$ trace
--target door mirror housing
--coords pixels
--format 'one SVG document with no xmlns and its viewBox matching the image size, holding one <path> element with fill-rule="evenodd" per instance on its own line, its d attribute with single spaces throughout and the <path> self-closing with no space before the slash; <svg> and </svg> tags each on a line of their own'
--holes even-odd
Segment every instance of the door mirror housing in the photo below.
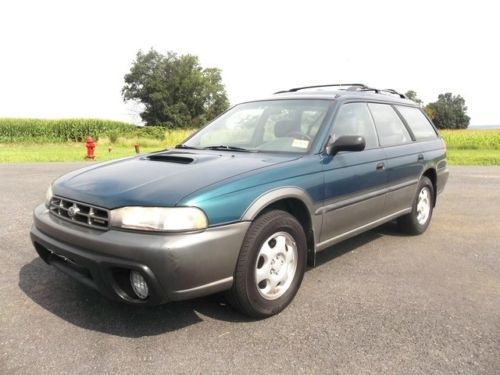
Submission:
<svg viewBox="0 0 500 375">
<path fill-rule="evenodd" d="M 345 136 L 341 136 L 333 142 L 328 144 L 326 148 L 327 154 L 333 156 L 337 153 L 341 151 L 364 151 L 366 144 L 364 137 L 360 136 Z"/>
</svg>

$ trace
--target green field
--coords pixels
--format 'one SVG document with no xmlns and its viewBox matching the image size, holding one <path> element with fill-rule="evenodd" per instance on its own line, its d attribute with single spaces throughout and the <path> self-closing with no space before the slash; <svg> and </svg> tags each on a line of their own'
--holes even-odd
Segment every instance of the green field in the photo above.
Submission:
<svg viewBox="0 0 500 375">
<path fill-rule="evenodd" d="M 451 149 L 447 149 L 447 160 L 450 165 L 460 165 L 495 166 L 495 165 L 500 166 L 500 150 L 471 150 Z"/>
<path fill-rule="evenodd" d="M 113 138 L 117 135 L 138 136 L 140 135 L 141 128 L 123 122 L 94 119 L 59 119 L 55 120 L 39 119 L 0 118 L 0 143 L 34 142 L 38 143 L 49 142 L 79 142 L 84 140 L 88 135 L 92 135 L 96 140 L 104 136 L 108 136 Z"/>
<path fill-rule="evenodd" d="M 44 162 L 81 161 L 85 161 L 85 149 L 83 144 L 71 143 L 57 143 L 35 144 L 4 144 L 0 145 L 0 162 Z M 122 146 L 124 145 L 112 146 L 111 152 L 108 151 L 108 146 L 101 144 L 95 150 L 96 161 L 104 161 L 129 156 L 136 155 L 135 150 L 133 146 Z M 156 151 L 166 147 L 153 147 L 149 146 L 147 147 L 140 147 L 140 153 Z"/>
<path fill-rule="evenodd" d="M 500 150 L 500 130 L 494 130 L 482 129 L 480 130 L 441 130 L 440 132 L 446 143 L 448 149 L 469 150 Z"/>
<path fill-rule="evenodd" d="M 479 130 L 441 130 L 440 132 L 446 143 L 447 147 L 447 157 L 450 165 L 500 165 L 500 130 L 494 130 L 483 129 Z"/>
<path fill-rule="evenodd" d="M 63 161 L 80 161 L 85 160 L 85 152 L 84 141 L 87 135 L 91 134 L 97 141 L 97 146 L 95 150 L 96 161 L 104 161 L 122 157 L 135 155 L 134 145 L 139 144 L 141 153 L 150 152 L 170 148 L 184 140 L 195 130 L 191 129 L 169 130 L 159 127 L 138 127 L 129 124 L 113 121 L 88 119 L 49 120 L 11 119 L 0 119 L 0 162 L 40 162 Z M 447 145 L 447 152 L 449 164 L 454 165 L 500 165 L 500 130 L 444 130 L 440 132 Z"/>
<path fill-rule="evenodd" d="M 0 143 L 0 162 L 41 162 L 64 161 L 81 161 L 85 160 L 86 151 L 85 142 L 54 142 L 27 141 L 19 142 Z M 113 142 L 107 137 L 101 137 L 97 142 L 94 152 L 96 161 L 104 161 L 129 156 L 135 155 L 135 144 L 139 145 L 140 153 L 144 153 L 151 152 L 173 147 L 189 136 L 195 130 L 169 130 L 164 132 L 164 138 L 160 140 L 142 137 L 119 137 Z"/>
<path fill-rule="evenodd" d="M 30 119 L 0 119 L 0 162 L 40 162 L 63 161 L 80 161 L 85 160 L 85 140 L 89 134 L 96 140 L 97 144 L 95 151 L 96 161 L 104 161 L 122 157 L 136 155 L 134 145 L 138 144 L 141 153 L 150 152 L 172 147 L 181 142 L 195 130 L 191 129 L 173 130 L 160 127 L 139 127 L 126 123 L 114 121 L 90 119 L 72 119 L 52 120 Z"/>
</svg>

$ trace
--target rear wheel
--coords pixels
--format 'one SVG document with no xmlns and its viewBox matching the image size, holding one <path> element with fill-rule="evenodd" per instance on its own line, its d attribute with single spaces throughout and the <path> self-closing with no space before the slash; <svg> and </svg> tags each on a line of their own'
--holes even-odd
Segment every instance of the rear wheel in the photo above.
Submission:
<svg viewBox="0 0 500 375">
<path fill-rule="evenodd" d="M 253 222 L 249 229 L 240 252 L 234 277 L 233 287 L 228 293 L 228 301 L 236 308 L 247 315 L 258 318 L 267 317 L 280 312 L 291 302 L 298 290 L 302 281 L 306 264 L 306 239 L 303 228 L 296 218 L 284 211 L 278 210 L 273 210 L 262 215 Z"/>
<path fill-rule="evenodd" d="M 419 183 L 416 196 L 413 203 L 412 210 L 410 213 L 398 219 L 398 223 L 402 231 L 411 234 L 420 234 L 424 232 L 429 225 L 432 216 L 434 204 L 434 188 L 430 179 L 424 176 Z"/>
</svg>

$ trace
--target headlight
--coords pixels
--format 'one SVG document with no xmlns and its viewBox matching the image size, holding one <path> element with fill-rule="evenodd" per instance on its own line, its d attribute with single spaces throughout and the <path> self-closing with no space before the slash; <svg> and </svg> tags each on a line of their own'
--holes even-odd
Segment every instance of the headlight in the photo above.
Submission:
<svg viewBox="0 0 500 375">
<path fill-rule="evenodd" d="M 53 195 L 52 185 L 50 185 L 46 192 L 45 200 L 45 204 L 47 208 L 49 208 L 51 199 L 52 199 Z"/>
<path fill-rule="evenodd" d="M 202 210 L 194 207 L 174 207 L 170 208 L 148 207 L 126 207 L 117 209 L 111 211 L 111 226 L 129 229 L 133 229 L 151 231 L 175 231 L 198 230 L 207 228 L 208 224 L 206 216 Z"/>
</svg>

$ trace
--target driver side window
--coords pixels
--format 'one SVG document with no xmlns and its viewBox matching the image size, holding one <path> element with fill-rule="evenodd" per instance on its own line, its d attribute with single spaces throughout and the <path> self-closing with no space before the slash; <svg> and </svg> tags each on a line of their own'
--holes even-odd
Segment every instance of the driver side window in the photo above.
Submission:
<svg viewBox="0 0 500 375">
<path fill-rule="evenodd" d="M 366 143 L 365 149 L 375 148 L 378 147 L 378 140 L 374 124 L 366 103 L 349 103 L 343 105 L 336 116 L 332 130 L 332 141 L 341 136 L 349 135 L 358 136 L 364 136 Z"/>
</svg>

